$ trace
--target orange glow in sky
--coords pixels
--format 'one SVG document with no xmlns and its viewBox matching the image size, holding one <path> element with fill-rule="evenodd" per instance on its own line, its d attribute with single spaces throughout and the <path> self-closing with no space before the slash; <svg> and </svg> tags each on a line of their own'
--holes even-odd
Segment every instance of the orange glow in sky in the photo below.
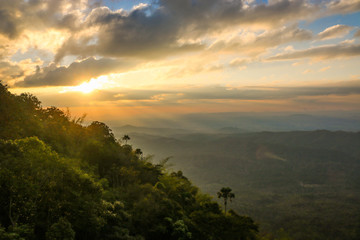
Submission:
<svg viewBox="0 0 360 240">
<path fill-rule="evenodd" d="M 97 78 L 92 78 L 90 81 L 86 82 L 83 83 L 77 86 L 64 87 L 64 89 L 59 93 L 74 92 L 80 92 L 86 94 L 93 92 L 94 90 L 98 90 L 107 88 L 109 84 L 109 81 L 107 76 L 101 76 Z"/>
<path fill-rule="evenodd" d="M 303 0 L 241 1 L 209 0 L 185 1 L 99 1 L 95 4 L 80 4 L 71 0 L 53 1 L 44 0 L 41 4 L 35 4 L 30 1 L 9 1 L 5 10 L 13 27 L 0 29 L 0 80 L 9 86 L 13 93 L 30 92 L 37 96 L 44 106 L 68 107 L 72 109 L 88 109 L 88 115 L 99 116 L 103 119 L 121 119 L 125 116 L 170 114 L 233 111 L 237 112 L 324 111 L 348 111 L 359 112 L 360 91 L 360 6 L 357 0 L 333 0 L 321 1 Z M 10 16 L 17 16 L 15 22 Z M 72 21 L 66 21 L 71 16 Z"/>
</svg>

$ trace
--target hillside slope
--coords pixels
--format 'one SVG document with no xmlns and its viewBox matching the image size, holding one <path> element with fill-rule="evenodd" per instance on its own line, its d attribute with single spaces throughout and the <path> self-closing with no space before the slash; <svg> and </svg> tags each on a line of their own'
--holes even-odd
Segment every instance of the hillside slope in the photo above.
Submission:
<svg viewBox="0 0 360 240">
<path fill-rule="evenodd" d="M 238 197 L 231 205 L 238 211 L 254 217 L 256 221 L 261 222 L 261 228 L 263 232 L 279 232 L 282 227 L 293 239 L 356 239 L 359 233 L 360 225 L 360 132 L 334 132 L 322 130 L 321 131 L 271 132 L 224 134 L 170 134 L 166 137 L 144 134 L 137 132 L 127 133 L 131 136 L 133 145 L 141 145 L 147 152 L 163 157 L 172 156 L 171 161 L 174 169 L 181 169 L 197 183 L 205 192 L 214 195 L 221 185 L 231 186 Z"/>
<path fill-rule="evenodd" d="M 208 240 L 227 239 L 257 239 L 258 227 L 250 217 L 238 215 L 233 209 L 227 212 L 222 211 L 221 206 L 207 195 L 201 193 L 181 171 L 170 171 L 165 168 L 165 161 L 154 165 L 149 157 L 143 157 L 142 149 L 133 149 L 131 145 L 122 143 L 115 138 L 110 128 L 106 124 L 95 121 L 88 125 L 83 124 L 84 117 L 76 118 L 56 107 L 44 108 L 35 96 L 29 94 L 13 95 L 0 82 L 0 240 L 71 240 L 75 239 L 82 240 L 152 240 L 165 239 L 169 240 L 190 239 Z"/>
</svg>

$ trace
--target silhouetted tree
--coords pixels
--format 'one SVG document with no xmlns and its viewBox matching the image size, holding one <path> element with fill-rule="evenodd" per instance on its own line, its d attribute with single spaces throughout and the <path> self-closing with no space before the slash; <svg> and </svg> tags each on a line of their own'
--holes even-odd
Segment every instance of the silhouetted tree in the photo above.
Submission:
<svg viewBox="0 0 360 240">
<path fill-rule="evenodd" d="M 131 139 L 130 138 L 128 135 L 124 135 L 122 138 L 123 142 L 124 140 L 126 145 L 127 143 L 127 141 Z"/>
<path fill-rule="evenodd" d="M 233 197 L 234 198 L 235 198 L 235 194 L 231 192 L 232 190 L 231 188 L 227 187 L 223 187 L 217 194 L 218 198 L 222 198 L 224 199 L 224 203 L 225 215 L 227 211 L 227 202 L 229 199 L 231 203 Z"/>
<path fill-rule="evenodd" d="M 139 156 L 140 156 L 141 160 L 142 158 L 143 153 L 141 149 L 138 148 L 135 150 L 135 154 Z"/>
</svg>

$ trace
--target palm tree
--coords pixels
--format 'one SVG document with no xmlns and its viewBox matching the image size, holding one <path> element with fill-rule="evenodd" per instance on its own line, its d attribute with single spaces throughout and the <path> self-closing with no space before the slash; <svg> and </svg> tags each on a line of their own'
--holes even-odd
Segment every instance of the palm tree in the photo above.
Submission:
<svg viewBox="0 0 360 240">
<path fill-rule="evenodd" d="M 217 194 L 218 198 L 222 198 L 224 199 L 224 203 L 225 213 L 226 215 L 227 209 L 227 201 L 230 200 L 230 203 L 234 197 L 235 199 L 235 194 L 231 192 L 232 190 L 231 188 L 227 187 L 223 187 Z"/>
<path fill-rule="evenodd" d="M 143 153 L 141 149 L 137 148 L 135 151 L 135 154 L 139 156 L 140 156 L 141 160 L 142 159 Z"/>
<path fill-rule="evenodd" d="M 124 139 L 125 143 L 126 145 L 127 143 L 127 141 L 131 139 L 130 138 L 128 135 L 124 135 L 122 138 L 123 141 Z"/>
</svg>

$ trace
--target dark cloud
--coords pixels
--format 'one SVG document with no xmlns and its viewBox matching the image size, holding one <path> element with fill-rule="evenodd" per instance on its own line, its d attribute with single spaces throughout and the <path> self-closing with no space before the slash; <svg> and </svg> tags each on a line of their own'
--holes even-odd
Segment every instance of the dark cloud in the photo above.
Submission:
<svg viewBox="0 0 360 240">
<path fill-rule="evenodd" d="M 307 18 L 318 11 L 322 7 L 317 4 L 312 4 L 307 1 L 293 1 L 289 0 L 269 1 L 269 4 L 256 4 L 255 1 L 251 4 L 247 4 L 246 1 L 237 0 L 233 1 L 209 0 L 202 0 L 190 1 L 176 0 L 172 1 L 160 0 L 160 5 L 178 19 L 182 19 L 186 30 L 190 29 L 194 32 L 202 33 L 211 30 L 220 30 L 226 28 L 244 24 L 261 24 L 271 26 L 277 26 L 286 22 Z"/>
<path fill-rule="evenodd" d="M 80 62 L 75 62 L 71 64 L 67 67 L 58 67 L 54 64 L 51 65 L 40 70 L 40 68 L 37 68 L 34 74 L 26 77 L 23 82 L 18 82 L 15 86 L 22 87 L 49 86 L 66 86 L 77 85 L 83 82 L 102 75 L 108 74 L 119 71 L 123 69 L 129 68 L 131 64 L 123 61 L 105 58 L 97 60 L 93 58 L 89 58 Z"/>
<path fill-rule="evenodd" d="M 15 38 L 19 33 L 19 29 L 17 21 L 17 19 L 10 14 L 10 13 L 5 10 L 0 9 L 0 33 L 10 38 Z"/>
<path fill-rule="evenodd" d="M 112 11 L 105 7 L 99 7 L 101 1 L 89 0 L 85 6 L 81 0 L 31 0 L 27 1 L 19 0 L 0 1 L 0 33 L 12 38 L 18 37 L 22 30 L 26 28 L 35 29 L 51 27 L 70 30 L 74 33 L 59 50 L 56 56 L 56 62 L 60 61 L 65 55 L 74 55 L 84 57 L 98 55 L 108 57 L 121 57 L 130 56 L 146 58 L 161 57 L 184 52 L 200 50 L 204 48 L 204 43 L 193 41 L 212 32 L 217 32 L 242 25 L 256 24 L 276 26 L 286 23 L 296 22 L 302 19 L 312 19 L 325 14 L 330 11 L 334 14 L 339 12 L 344 13 L 357 11 L 359 4 L 355 1 L 339 1 L 328 3 L 326 1 L 288 0 L 271 1 L 267 4 L 258 4 L 240 0 L 227 1 L 221 0 L 158 0 L 134 9 L 128 12 L 123 10 Z M 82 36 L 79 31 L 89 29 L 93 27 L 100 28 L 91 35 Z M 304 36 L 293 36 L 297 38 L 305 38 L 309 33 L 299 30 Z M 265 44 L 263 41 L 258 44 Z"/>
<path fill-rule="evenodd" d="M 360 10 L 360 1 L 356 0 L 337 0 L 335 1 L 329 1 L 326 6 L 327 10 L 328 10 L 328 14 L 344 14 L 356 12 Z"/>
<path fill-rule="evenodd" d="M 301 50 L 288 53 L 284 53 L 270 58 L 267 60 L 289 60 L 303 58 L 329 59 L 334 58 L 350 57 L 359 56 L 360 54 L 360 44 L 340 44 L 338 45 L 332 45 L 316 47 L 304 50 Z"/>
<path fill-rule="evenodd" d="M 184 52 L 203 49 L 202 43 L 178 43 L 182 21 L 178 21 L 171 13 L 158 9 L 149 16 L 146 9 L 142 8 L 127 13 L 122 11 L 114 12 L 105 7 L 101 7 L 93 10 L 86 19 L 86 27 L 96 26 L 100 27 L 99 31 L 91 38 L 86 37 L 78 39 L 72 38 L 67 41 L 58 52 L 56 56 L 56 61 L 69 54 L 73 55 L 90 56 L 96 54 L 104 56 L 115 57 L 135 56 L 145 58 L 151 58 Z"/>
<path fill-rule="evenodd" d="M 296 1 L 286 0 L 272 1 L 268 4 L 246 4 L 240 0 L 229 1 L 217 0 L 174 0 L 170 1 L 160 0 L 152 4 L 137 8 L 129 12 L 123 11 L 112 11 L 105 7 L 93 9 L 84 22 L 83 26 L 88 28 L 96 26 L 100 29 L 91 37 L 82 37 L 74 36 L 67 41 L 57 53 L 56 61 L 60 60 L 67 55 L 91 56 L 95 54 L 112 57 L 127 56 L 146 58 L 163 57 L 181 52 L 201 50 L 205 47 L 204 43 L 193 41 L 212 33 L 217 33 L 227 29 L 249 24 L 275 26 L 297 22 L 302 19 L 313 19 L 323 14 L 328 6 L 322 1 L 318 3 L 311 1 Z M 311 32 L 304 30 L 292 28 L 292 32 L 279 32 L 265 39 L 258 38 L 258 45 L 271 46 L 278 42 L 283 43 L 292 39 L 299 40 L 309 39 Z M 293 36 L 284 36 L 280 34 L 293 34 Z M 332 11 L 336 11 L 336 7 L 332 6 Z"/>
<path fill-rule="evenodd" d="M 258 36 L 250 43 L 238 38 L 213 44 L 209 49 L 246 53 L 255 56 L 272 47 L 295 41 L 304 41 L 313 38 L 311 31 L 298 28 L 296 24 L 299 20 L 311 20 L 321 17 L 340 13 L 344 14 L 359 11 L 359 2 L 355 0 L 322 1 L 304 0 L 273 0 L 266 4 L 260 4 L 256 1 L 230 0 L 155 0 L 148 4 L 144 4 L 129 11 L 121 10 L 113 11 L 103 6 L 100 0 L 0 0 L 0 34 L 12 39 L 18 38 L 25 29 L 32 30 L 67 29 L 66 39 L 61 47 L 55 51 L 55 64 L 40 70 L 24 79 L 18 86 L 41 86 L 45 85 L 58 86 L 77 84 L 85 80 L 114 71 L 124 63 L 112 58 L 136 58 L 149 59 L 162 58 L 184 53 L 208 49 L 209 45 L 216 39 L 216 35 L 229 30 L 239 29 L 243 26 L 260 26 L 264 29 L 276 29 L 266 31 Z M 341 45 L 335 46 L 320 47 L 276 56 L 270 60 L 298 58 L 306 55 L 313 57 L 357 56 L 359 51 L 359 45 Z M 67 67 L 60 67 L 56 65 L 65 57 L 70 55 L 75 56 L 79 59 L 87 59 L 80 62 L 76 62 Z M 210 71 L 223 68 L 215 65 L 208 67 L 194 68 L 193 72 Z M 318 36 L 323 39 L 333 36 L 346 29 L 342 26 L 326 36 Z M 85 58 L 99 56 L 105 58 L 98 60 Z"/>
</svg>

